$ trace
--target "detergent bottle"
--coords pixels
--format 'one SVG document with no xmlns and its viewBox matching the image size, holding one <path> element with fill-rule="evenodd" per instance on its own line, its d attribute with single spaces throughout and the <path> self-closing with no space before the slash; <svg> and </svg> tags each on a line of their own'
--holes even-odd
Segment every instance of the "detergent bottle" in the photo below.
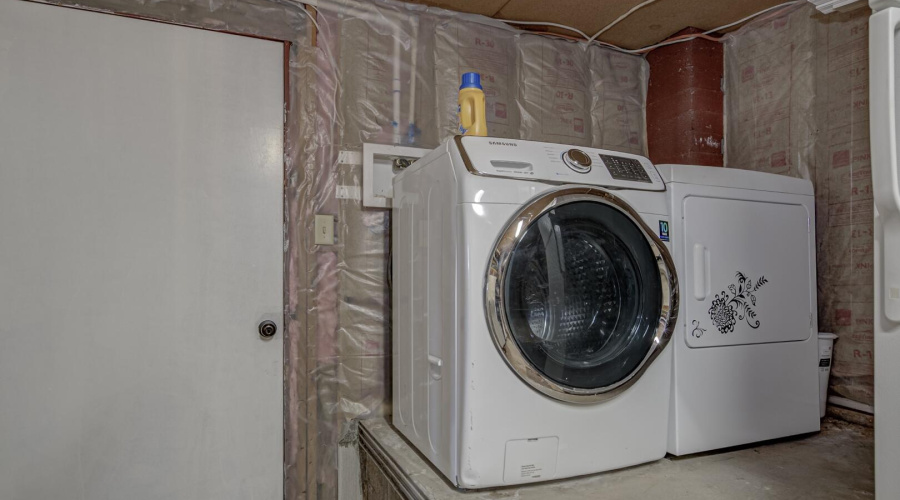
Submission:
<svg viewBox="0 0 900 500">
<path fill-rule="evenodd" d="M 482 136 L 487 136 L 487 129 L 485 105 L 485 95 L 480 82 L 480 73 L 469 72 L 462 75 L 462 83 L 459 89 L 458 103 L 459 127 L 459 131 L 461 135 Z"/>
</svg>

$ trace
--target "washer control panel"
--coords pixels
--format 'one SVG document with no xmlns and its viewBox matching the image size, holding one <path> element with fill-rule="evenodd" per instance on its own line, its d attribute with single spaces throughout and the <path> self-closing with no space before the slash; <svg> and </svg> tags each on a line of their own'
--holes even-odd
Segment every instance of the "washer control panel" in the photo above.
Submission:
<svg viewBox="0 0 900 500">
<path fill-rule="evenodd" d="M 608 170 L 612 178 L 622 180 L 650 183 L 652 182 L 641 162 L 633 158 L 603 154 L 599 154 L 600 158 Z"/>
<path fill-rule="evenodd" d="M 579 184 L 650 191 L 665 191 L 665 185 L 660 175 L 648 158 L 635 154 L 595 148 L 514 139 L 468 136 L 454 138 L 451 148 L 458 147 L 461 163 L 469 172 L 479 175 L 540 181 L 556 184 Z"/>
<path fill-rule="evenodd" d="M 569 149 L 562 154 L 562 159 L 567 166 L 574 171 L 580 173 L 586 173 L 590 171 L 592 163 L 590 156 L 583 151 L 578 149 Z"/>
</svg>

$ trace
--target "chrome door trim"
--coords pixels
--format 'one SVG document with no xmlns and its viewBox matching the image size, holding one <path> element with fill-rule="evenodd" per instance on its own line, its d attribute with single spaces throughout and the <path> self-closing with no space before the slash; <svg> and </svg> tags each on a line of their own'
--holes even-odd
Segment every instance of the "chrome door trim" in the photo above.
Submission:
<svg viewBox="0 0 900 500">
<path fill-rule="evenodd" d="M 495 244 L 488 266 L 484 287 L 486 317 L 493 342 L 508 366 L 525 382 L 538 391 L 552 398 L 565 402 L 585 404 L 606 401 L 622 393 L 635 383 L 664 348 L 671 336 L 677 320 L 678 308 L 678 286 L 674 263 L 668 251 L 653 231 L 642 220 L 638 213 L 622 200 L 607 191 L 591 187 L 569 187 L 542 194 L 527 204 L 512 217 Z M 656 259 L 659 271 L 662 290 L 661 314 L 654 338 L 654 343 L 637 368 L 626 377 L 612 385 L 591 389 L 575 388 L 556 383 L 543 375 L 527 360 L 513 337 L 505 312 L 505 277 L 511 254 L 532 222 L 548 211 L 570 203 L 583 201 L 605 204 L 618 210 L 628 217 L 644 234 Z"/>
</svg>

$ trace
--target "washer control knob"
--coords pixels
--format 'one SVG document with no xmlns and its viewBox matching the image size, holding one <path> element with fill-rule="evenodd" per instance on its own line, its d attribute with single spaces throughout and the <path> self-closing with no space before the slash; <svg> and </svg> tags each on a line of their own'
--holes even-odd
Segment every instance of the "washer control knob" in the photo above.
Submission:
<svg viewBox="0 0 900 500">
<path fill-rule="evenodd" d="M 586 173 L 590 171 L 592 162 L 588 154 L 578 149 L 570 149 L 563 153 L 562 158 L 564 162 L 569 168 L 578 173 Z"/>
</svg>

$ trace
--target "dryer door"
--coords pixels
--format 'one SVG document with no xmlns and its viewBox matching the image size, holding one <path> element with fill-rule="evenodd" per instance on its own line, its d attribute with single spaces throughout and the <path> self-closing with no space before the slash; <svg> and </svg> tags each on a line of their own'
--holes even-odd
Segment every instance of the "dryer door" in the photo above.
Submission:
<svg viewBox="0 0 900 500">
<path fill-rule="evenodd" d="M 634 383 L 664 347 L 674 326 L 677 312 L 677 286 L 673 264 L 665 247 L 629 206 L 608 192 L 592 188 L 569 188 L 543 195 L 520 211 L 510 222 L 498 241 L 489 266 L 486 283 L 486 312 L 493 339 L 507 363 L 525 382 L 546 395 L 569 402 L 589 403 L 610 399 Z"/>
</svg>

